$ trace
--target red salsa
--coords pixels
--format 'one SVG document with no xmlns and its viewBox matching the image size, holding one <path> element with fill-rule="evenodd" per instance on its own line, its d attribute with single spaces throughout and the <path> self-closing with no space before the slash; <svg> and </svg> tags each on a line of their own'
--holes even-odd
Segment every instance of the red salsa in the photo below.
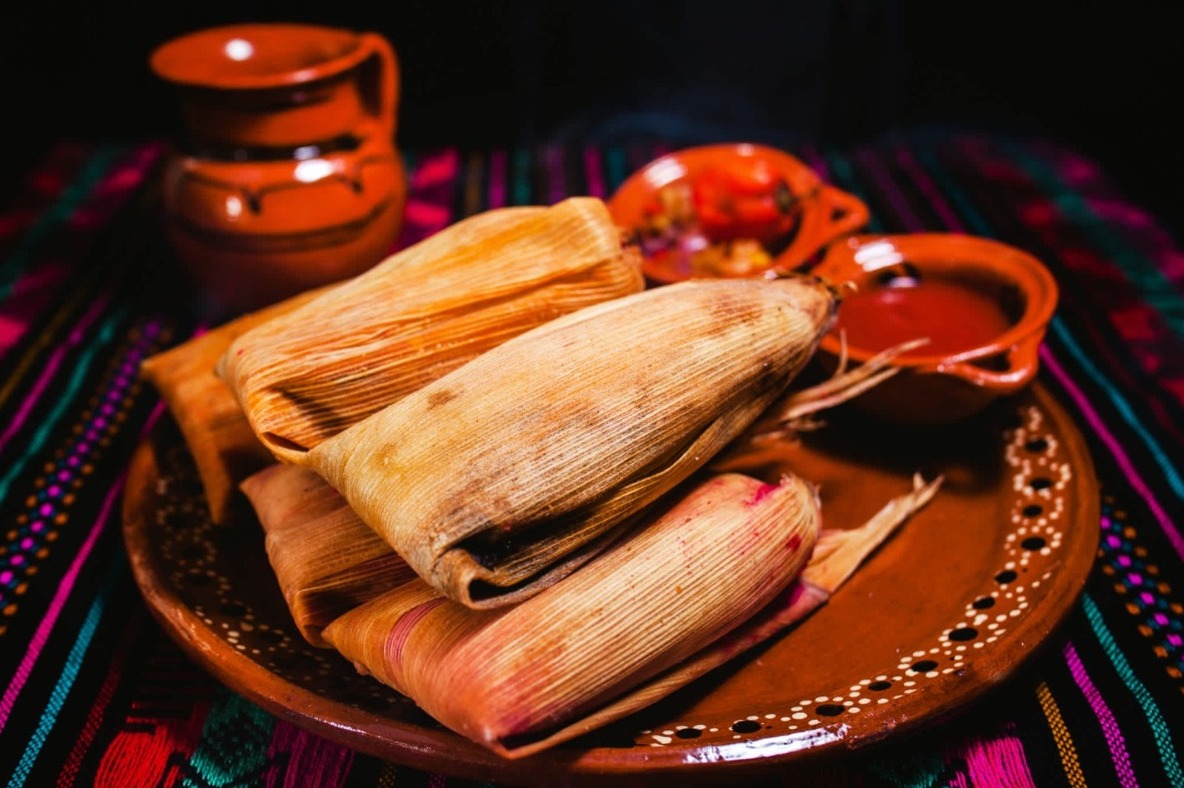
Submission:
<svg viewBox="0 0 1184 788">
<path fill-rule="evenodd" d="M 737 162 L 726 162 L 705 168 L 692 178 L 673 181 L 657 189 L 647 207 L 637 232 L 641 248 L 648 261 L 647 270 L 660 272 L 664 278 L 752 276 L 768 269 L 773 263 L 773 258 L 789 244 L 800 218 L 801 207 L 787 180 L 766 161 L 759 159 L 745 159 Z"/>
<path fill-rule="evenodd" d="M 939 355 L 965 351 L 990 342 L 1006 331 L 1012 323 L 996 299 L 967 285 L 943 279 L 901 279 L 886 285 L 874 285 L 845 297 L 840 308 L 834 332 L 845 331 L 848 345 L 872 351 L 879 351 L 922 336 L 930 339 L 927 345 L 915 351 L 914 355 Z"/>
</svg>

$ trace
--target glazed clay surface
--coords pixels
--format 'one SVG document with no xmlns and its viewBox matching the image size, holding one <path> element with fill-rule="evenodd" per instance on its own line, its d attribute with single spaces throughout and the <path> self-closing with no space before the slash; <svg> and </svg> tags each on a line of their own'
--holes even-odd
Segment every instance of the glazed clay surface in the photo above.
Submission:
<svg viewBox="0 0 1184 788">
<path fill-rule="evenodd" d="M 653 226 L 656 214 L 665 213 L 676 224 L 684 213 L 708 243 L 726 245 L 747 240 L 761 242 L 768 259 L 743 272 L 715 273 L 709 275 L 758 275 L 771 268 L 789 271 L 808 265 L 829 244 L 862 228 L 870 218 L 868 208 L 859 198 L 823 181 L 813 169 L 783 150 L 751 143 L 707 145 L 679 150 L 657 158 L 628 177 L 610 197 L 608 204 L 615 221 L 632 234 Z M 701 275 L 682 254 L 648 254 L 643 262 L 646 275 L 653 283 L 669 283 Z M 685 190 L 687 205 L 670 204 Z"/>
<path fill-rule="evenodd" d="M 154 52 L 149 62 L 156 74 L 177 89 L 185 133 L 165 166 L 163 198 L 169 238 L 182 265 L 203 291 L 220 305 L 236 310 L 255 308 L 309 288 L 350 277 L 371 267 L 389 253 L 402 221 L 407 186 L 402 160 L 395 144 L 398 68 L 394 50 L 380 35 L 309 25 L 256 23 L 203 30 L 167 42 Z"/>
<path fill-rule="evenodd" d="M 1055 279 L 1039 260 L 1022 250 L 991 239 L 956 233 L 922 233 L 886 236 L 858 235 L 831 246 L 823 260 L 812 272 L 839 287 L 864 292 L 874 291 L 892 277 L 914 278 L 919 282 L 951 283 L 993 300 L 1006 317 L 1006 323 L 965 347 L 951 348 L 947 339 L 973 334 L 955 323 L 969 319 L 972 310 L 955 307 L 945 310 L 940 321 L 929 321 L 925 331 L 942 331 L 941 320 L 949 324 L 949 335 L 911 351 L 894 362 L 903 372 L 855 400 L 861 409 L 893 421 L 918 424 L 952 423 L 978 412 L 1000 396 L 1013 394 L 1030 385 L 1039 369 L 1039 349 L 1059 298 Z M 819 358 L 834 367 L 845 350 L 838 330 L 843 322 L 841 305 L 838 325 L 820 343 Z M 845 351 L 851 363 L 860 364 L 874 356 L 880 347 L 862 347 L 848 338 Z"/>
</svg>

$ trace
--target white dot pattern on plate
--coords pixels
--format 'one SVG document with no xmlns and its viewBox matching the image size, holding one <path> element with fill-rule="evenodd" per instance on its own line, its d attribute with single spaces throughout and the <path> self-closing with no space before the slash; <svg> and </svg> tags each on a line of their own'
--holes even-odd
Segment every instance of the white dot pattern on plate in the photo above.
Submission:
<svg viewBox="0 0 1184 788">
<path fill-rule="evenodd" d="M 944 631 L 934 632 L 932 642 L 901 650 L 905 655 L 894 666 L 877 676 L 860 678 L 843 691 L 817 695 L 786 708 L 756 710 L 726 727 L 732 741 L 779 731 L 789 734 L 838 723 L 846 715 L 855 715 L 870 707 L 889 705 L 943 681 L 956 681 L 978 651 L 1006 646 L 1009 625 L 1029 610 L 1028 591 L 1051 578 L 1057 552 L 1062 547 L 1066 514 L 1066 492 L 1074 474 L 1055 436 L 1045 427 L 1046 415 L 1034 404 L 1022 408 L 1018 426 L 1008 432 L 1003 459 L 1014 496 L 1009 513 L 1010 528 L 1004 537 L 1005 560 L 993 577 L 984 579 L 980 595 L 966 601 L 961 618 L 950 621 Z M 677 743 L 678 730 L 707 730 L 705 722 L 690 722 L 662 731 L 639 731 L 639 742 L 661 747 Z"/>
<path fill-rule="evenodd" d="M 1064 449 L 1038 405 L 1028 404 L 1018 411 L 1019 423 L 1005 433 L 1003 459 L 1006 489 L 1011 493 L 1002 548 L 1004 559 L 947 621 L 924 642 L 902 644 L 900 660 L 883 666 L 876 675 L 836 677 L 835 685 L 794 701 L 782 701 L 725 718 L 670 720 L 652 729 L 629 728 L 629 719 L 589 735 L 590 746 L 627 747 L 664 747 L 718 745 L 776 735 L 811 747 L 842 737 L 852 721 L 923 692 L 940 692 L 947 682 L 956 682 L 983 649 L 1009 649 L 1011 632 L 1030 610 L 1036 590 L 1052 579 L 1063 548 L 1067 545 L 1067 498 L 1076 482 Z M 358 672 L 334 651 L 312 647 L 297 632 L 278 589 L 258 580 L 260 561 L 266 567 L 260 528 L 249 523 L 225 528 L 210 522 L 195 467 L 179 435 L 174 434 L 158 459 L 153 550 L 171 592 L 228 647 L 286 681 L 344 705 L 423 727 L 443 729 L 404 696 Z"/>
<path fill-rule="evenodd" d="M 160 500 L 156 511 L 157 547 L 162 563 L 168 567 L 167 583 L 199 620 L 226 644 L 286 680 L 315 692 L 330 693 L 344 702 L 370 711 L 415 705 L 399 693 L 354 671 L 336 652 L 311 646 L 300 636 L 279 595 L 278 583 L 271 598 L 258 599 L 259 593 L 244 594 L 241 572 L 257 571 L 257 565 L 243 567 L 237 556 L 251 554 L 266 565 L 266 556 L 260 556 L 261 531 L 244 524 L 217 526 L 210 519 L 191 458 L 184 446 L 174 446 L 160 460 L 160 476 L 156 490 Z M 255 605 L 265 604 L 268 610 L 262 615 Z"/>
</svg>

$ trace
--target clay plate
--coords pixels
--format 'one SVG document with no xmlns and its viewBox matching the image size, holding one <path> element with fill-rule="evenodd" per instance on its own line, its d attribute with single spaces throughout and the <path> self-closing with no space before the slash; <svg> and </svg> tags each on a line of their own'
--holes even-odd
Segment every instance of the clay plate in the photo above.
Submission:
<svg viewBox="0 0 1184 788">
<path fill-rule="evenodd" d="M 913 471 L 947 476 L 938 497 L 880 549 L 830 602 L 795 630 L 725 666 L 647 710 L 567 745 L 518 761 L 503 760 L 433 722 L 408 700 L 356 672 L 336 652 L 311 648 L 298 637 L 266 562 L 258 523 L 244 519 L 219 528 L 209 522 L 193 462 L 172 420 L 161 421 L 134 456 L 125 499 L 124 532 L 136 579 L 153 614 L 190 655 L 222 682 L 278 716 L 356 749 L 418 768 L 472 778 L 521 783 L 574 783 L 610 775 L 624 783 L 677 775 L 680 781 L 729 779 L 777 770 L 886 741 L 956 715 L 984 693 L 1013 677 L 1020 664 L 1048 640 L 1080 595 L 1098 546 L 1099 495 L 1091 461 L 1080 433 L 1048 392 L 1039 387 L 1000 401 L 971 421 L 938 430 L 893 428 L 841 410 L 800 446 L 755 456 L 749 472 L 772 479 L 787 468 L 819 484 L 826 526 L 853 528 L 890 498 L 907 490 Z"/>
</svg>

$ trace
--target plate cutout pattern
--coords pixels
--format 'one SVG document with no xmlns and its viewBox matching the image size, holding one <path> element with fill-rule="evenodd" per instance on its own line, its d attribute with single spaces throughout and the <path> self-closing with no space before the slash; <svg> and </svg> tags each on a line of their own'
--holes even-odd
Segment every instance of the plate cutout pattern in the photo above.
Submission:
<svg viewBox="0 0 1184 788">
<path fill-rule="evenodd" d="M 251 575 L 268 568 L 261 530 L 240 522 L 221 527 L 211 522 L 191 455 L 178 436 L 173 436 L 164 450 L 158 449 L 157 503 L 155 525 L 158 536 L 154 543 L 165 582 L 182 603 L 228 646 L 288 682 L 363 710 L 406 717 L 419 711 L 411 700 L 367 676 L 360 675 L 335 651 L 310 646 L 299 633 L 286 608 L 277 582 L 273 592 Z M 425 724 L 436 724 L 420 713 Z"/>
<path fill-rule="evenodd" d="M 803 747 L 818 745 L 817 730 L 827 730 L 834 739 L 843 737 L 842 718 L 873 706 L 886 706 L 923 690 L 941 691 L 943 682 L 956 682 L 976 650 L 1006 647 L 1009 628 L 1030 610 L 1029 594 L 1054 576 L 1064 538 L 1068 494 L 1074 472 L 1056 436 L 1046 426 L 1046 414 L 1034 403 L 1017 410 L 1017 423 L 1005 433 L 1004 461 L 1014 495 L 1009 514 L 1010 524 L 1003 544 L 1004 561 L 990 578 L 984 578 L 980 593 L 967 600 L 961 618 L 934 634 L 931 641 L 906 652 L 899 662 L 878 675 L 859 678 L 843 688 L 832 689 L 783 709 L 761 709 L 729 723 L 698 721 L 677 724 L 658 730 L 641 730 L 636 742 L 654 747 L 673 746 L 687 739 L 733 741 L 782 735 L 787 743 L 800 736 Z"/>
<path fill-rule="evenodd" d="M 654 729 L 628 730 L 628 719 L 584 739 L 589 746 L 660 747 L 732 743 L 775 736 L 783 746 L 808 748 L 844 737 L 847 726 L 842 719 L 873 707 L 890 705 L 921 691 L 941 692 L 945 682 L 957 682 L 975 651 L 1007 647 L 1009 629 L 1029 611 L 1029 593 L 1054 577 L 1064 537 L 1068 493 L 1074 472 L 1058 439 L 1046 425 L 1046 416 L 1037 404 L 1026 404 L 1017 411 L 1015 423 L 1005 433 L 1003 458 L 1013 494 L 1003 552 L 1005 560 L 964 605 L 961 617 L 905 653 L 905 657 L 876 675 L 854 678 L 783 708 L 754 709 L 740 719 L 691 720 Z M 168 587 L 196 617 L 231 648 L 286 681 L 346 705 L 431 728 L 445 730 L 405 696 L 356 671 L 334 651 L 307 645 L 292 622 L 277 585 L 271 595 L 258 580 L 259 565 L 266 566 L 261 530 L 244 525 L 216 526 L 209 518 L 195 467 L 181 437 L 173 432 L 158 447 L 154 548 Z"/>
</svg>

